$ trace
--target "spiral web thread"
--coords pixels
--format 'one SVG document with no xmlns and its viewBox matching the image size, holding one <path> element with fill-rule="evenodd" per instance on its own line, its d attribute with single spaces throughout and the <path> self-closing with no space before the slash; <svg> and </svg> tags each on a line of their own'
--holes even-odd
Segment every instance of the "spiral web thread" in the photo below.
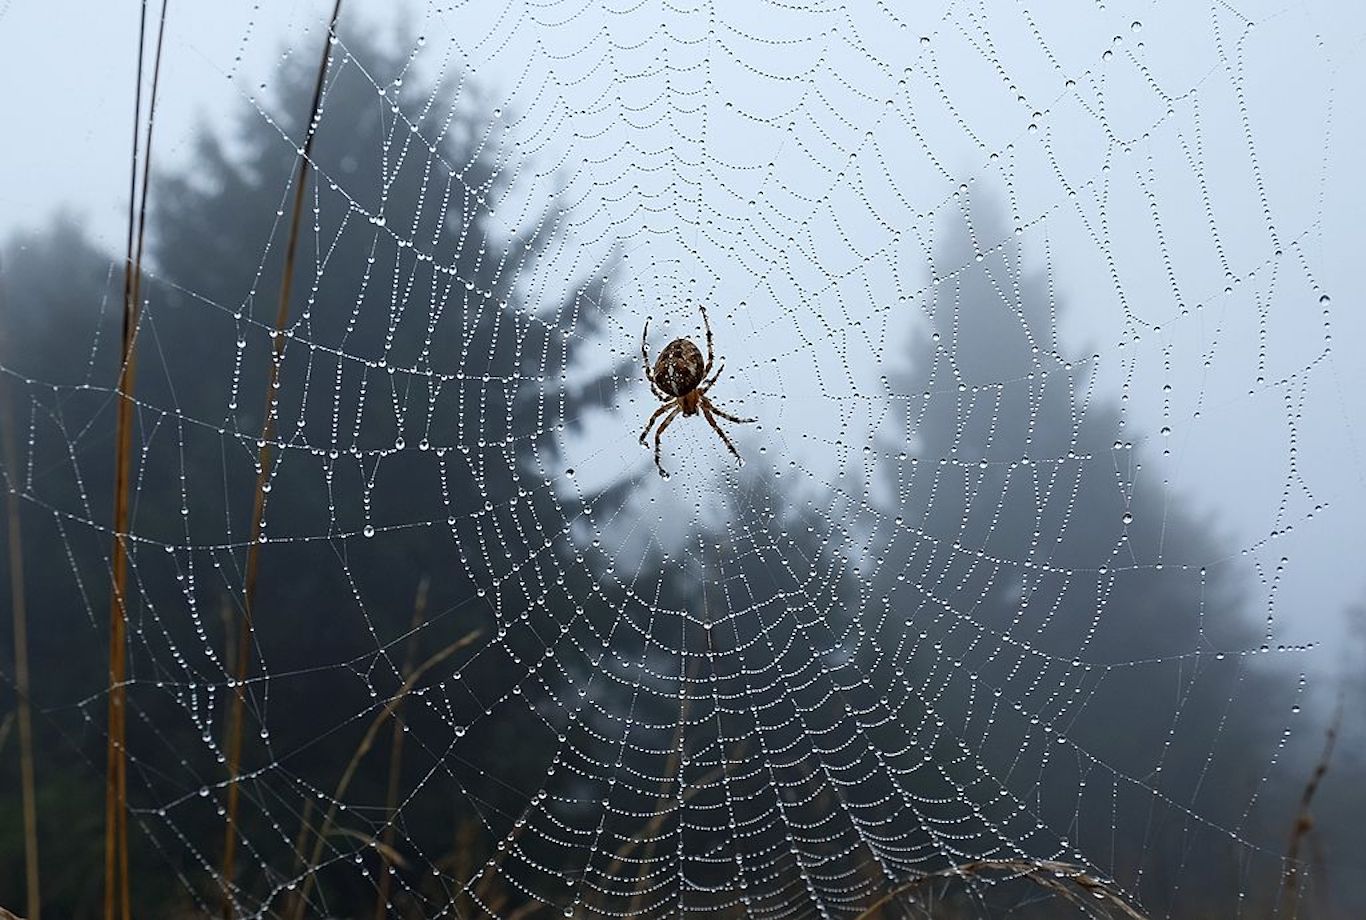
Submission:
<svg viewBox="0 0 1366 920">
<path fill-rule="evenodd" d="M 340 910 L 357 886 L 421 916 L 679 916 L 852 917 L 907 882 L 956 872 L 983 906 L 997 881 L 1056 864 L 1154 908 L 1144 876 L 1173 825 L 1185 836 L 1172 883 L 1198 846 L 1220 847 L 1278 879 L 1278 857 L 1246 829 L 1281 755 L 1269 744 L 1232 811 L 1162 774 L 1168 757 L 1201 776 L 1218 776 L 1224 722 L 1190 726 L 1185 702 L 1210 684 L 1232 711 L 1261 653 L 1298 654 L 1276 640 L 1277 533 L 1311 518 L 1317 501 L 1294 462 L 1295 419 L 1328 351 L 1328 303 L 1315 278 L 1316 205 L 1279 197 L 1285 177 L 1245 86 L 1248 57 L 1267 53 L 1255 15 L 1230 4 L 1112 4 L 1063 11 L 1047 3 L 944 2 L 903 14 L 887 3 L 645 4 L 432 4 L 417 9 L 409 67 L 397 82 L 374 75 L 341 29 L 323 99 L 339 79 L 368 80 L 384 110 L 386 163 L 425 176 L 416 217 L 319 161 L 305 221 L 306 280 L 345 270 L 327 261 L 343 234 L 364 233 L 372 252 L 347 305 L 302 294 L 281 364 L 287 387 L 273 480 L 315 489 L 300 518 L 266 519 L 267 549 L 335 571 L 355 602 L 337 618 L 371 636 L 368 655 L 279 666 L 265 653 L 249 676 L 255 752 L 246 758 L 241 862 L 230 896 L 242 915 Z M 191 830 L 223 797 L 221 718 L 232 680 L 205 583 L 240 602 L 245 541 L 238 490 L 215 515 L 189 507 L 228 482 L 199 481 L 183 454 L 204 443 L 250 473 L 260 420 L 243 422 L 273 330 L 256 292 L 230 303 L 154 266 L 140 349 L 155 348 L 156 297 L 175 294 L 191 316 L 234 331 L 237 358 L 217 404 L 179 399 L 174 387 L 142 397 L 136 497 L 180 491 L 183 525 L 135 519 L 131 772 L 133 820 L 177 873 L 188 900 L 214 910 L 218 839 Z M 1291 461 L 1276 500 L 1274 530 L 1204 558 L 1128 539 L 1134 495 L 1170 485 L 1173 434 L 1244 391 L 1273 405 Z M 79 499 L 86 459 L 60 408 L 77 393 L 110 394 L 94 373 L 79 386 L 21 378 L 30 409 L 29 463 L 7 482 L 57 522 L 78 587 L 97 591 L 80 559 L 105 532 L 100 510 Z M 664 437 L 665 480 L 634 441 L 655 403 L 640 372 L 639 335 L 649 317 L 651 357 L 676 336 L 703 343 L 698 304 L 707 305 L 724 374 L 712 398 L 757 426 L 725 425 L 748 464 L 740 468 L 701 419 L 680 418 Z M 420 773 L 404 781 L 394 808 L 299 754 L 379 725 L 374 748 L 385 749 L 399 702 Z M 1173 645 L 1126 658 L 1099 644 L 1131 573 L 1155 574 L 1190 589 Z M 1109 680 L 1175 699 L 1149 759 L 1129 763 L 1080 729 Z M 406 621 L 415 586 L 355 576 L 369 547 L 416 535 L 468 591 Z M 270 726 L 309 675 L 340 689 L 351 717 L 283 742 Z M 468 164 L 444 159 L 446 133 L 466 126 L 437 100 L 402 93 L 420 74 L 482 87 Z M 1205 581 L 1220 569 L 1256 572 L 1254 639 L 1205 618 Z M 1024 360 L 991 365 L 968 339 L 985 289 L 994 323 L 1025 339 Z M 454 856 L 407 828 L 430 796 L 458 801 Z M 55 438 L 68 449 L 75 498 L 45 494 L 31 459 Z M 1269 332 L 1308 302 L 1324 313 L 1315 348 L 1279 350 Z M 351 345 L 350 329 L 424 329 L 414 358 Z M 1058 551 L 1081 516 L 1105 515 L 1113 542 L 1087 560 Z M 1035 522 L 1025 542 L 998 541 L 1024 487 Z M 286 149 L 301 144 L 264 97 L 242 88 Z M 1092 452 L 1087 412 L 1112 403 L 1106 452 Z M 1061 393 L 1071 421 L 1061 437 L 1035 430 Z M 288 185 L 257 278 L 283 246 Z M 518 351 L 516 374 L 488 374 L 485 355 Z M 350 315 L 340 336 L 313 327 L 322 310 Z M 1092 481 L 1105 482 L 1112 505 L 1084 508 Z M 984 612 L 1002 594 L 1015 597 L 1013 621 Z M 600 407 L 566 395 L 593 378 Z M 203 747 L 167 757 L 189 730 Z M 95 726 L 102 697 L 75 707 Z M 1267 716 L 1278 732 L 1291 718 L 1288 704 Z M 287 49 L 306 58 L 317 32 Z M 477 249 L 478 278 L 458 267 Z"/>
</svg>

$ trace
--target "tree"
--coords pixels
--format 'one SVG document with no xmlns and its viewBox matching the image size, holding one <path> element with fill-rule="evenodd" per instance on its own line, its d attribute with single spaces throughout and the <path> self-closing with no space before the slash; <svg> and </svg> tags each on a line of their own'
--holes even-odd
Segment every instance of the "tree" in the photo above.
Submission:
<svg viewBox="0 0 1366 920">
<path fill-rule="evenodd" d="M 1259 817 L 1250 803 L 1273 798 L 1261 781 L 1271 762 L 1276 724 L 1265 707 L 1291 704 L 1292 688 L 1248 657 L 1262 645 L 1243 613 L 1243 602 L 1219 539 L 1146 469 L 1143 444 L 1089 383 L 1090 364 L 1059 341 L 1059 311 L 1046 278 L 1025 268 L 1020 247 L 990 202 L 977 201 L 950 218 L 935 252 L 926 315 L 889 378 L 898 424 L 883 446 L 882 502 L 887 517 L 876 536 L 875 595 L 888 612 L 879 641 L 886 655 L 864 657 L 884 685 L 902 689 L 904 722 L 935 725 L 935 755 L 946 765 L 922 796 L 959 787 L 981 809 L 974 814 L 928 806 L 926 825 L 958 817 L 957 833 L 978 835 L 968 849 L 1000 857 L 1087 858 L 1155 910 L 1195 915 L 1209 899 L 1232 898 L 1245 883 L 1230 868 Z M 1204 878 L 1228 878 L 1228 890 L 1211 892 Z"/>
<path fill-rule="evenodd" d="M 436 663 L 404 699 L 401 717 L 413 731 L 402 760 L 366 755 L 339 801 L 384 802 L 394 769 L 401 811 L 341 809 L 323 843 L 313 896 L 321 904 L 373 905 L 380 866 L 366 841 L 390 834 L 411 865 L 436 866 L 450 853 L 453 827 L 479 826 L 486 844 L 499 838 L 545 775 L 549 728 L 536 709 L 508 701 L 503 719 L 484 718 L 479 696 L 497 697 L 543 643 L 544 628 L 564 615 L 562 592 L 538 607 L 535 581 L 507 577 L 541 546 L 567 555 L 565 505 L 553 500 L 543 467 L 557 432 L 603 398 L 600 379 L 569 379 L 574 350 L 613 306 L 588 284 L 569 283 L 548 303 L 531 300 L 526 281 L 560 214 L 553 201 L 526 232 L 499 224 L 491 209 L 509 182 L 479 141 L 490 114 L 469 82 L 415 80 L 405 56 L 362 35 L 344 37 L 329 69 L 278 386 L 269 396 L 278 413 L 253 633 L 236 900 L 242 909 L 281 908 L 299 868 L 295 837 L 311 852 L 321 818 L 372 720 L 390 727 L 385 708 L 416 664 L 474 633 L 480 642 Z M 185 171 L 153 173 L 145 302 L 138 333 L 134 580 L 130 635 L 131 776 L 138 911 L 149 915 L 179 901 L 215 906 L 223 819 L 225 708 L 235 670 L 231 638 L 236 629 L 288 220 L 284 213 L 314 81 L 307 67 L 290 64 L 277 79 L 268 117 L 246 105 L 225 131 L 206 129 Z M 13 245 L 6 254 L 7 326 L 24 337 L 3 368 L 27 387 L 36 419 L 32 504 L 50 504 L 57 527 L 29 538 L 27 552 L 46 566 L 30 575 L 31 592 L 49 602 L 84 587 L 93 597 L 45 618 L 33 632 L 37 654 L 56 663 L 40 685 L 51 706 L 79 703 L 93 751 L 103 679 L 102 631 L 71 619 L 104 606 L 113 431 L 110 349 L 89 346 L 117 328 L 117 310 L 97 312 L 111 262 L 63 223 L 48 237 Z M 464 748 L 498 753 L 498 769 L 447 754 L 469 724 L 487 736 Z M 62 891 L 55 903 L 74 917 L 93 909 L 95 899 Z M 394 897 L 425 898 L 415 879 L 399 873 Z M 415 620 L 412 598 L 427 579 L 426 613 Z M 96 389 L 50 390 L 48 382 L 95 383 Z M 86 766 L 80 775 L 92 791 L 102 778 Z"/>
<path fill-rule="evenodd" d="M 61 214 L 46 229 L 15 234 L 0 247 L 0 400 L 7 402 L 10 424 L 0 423 L 0 488 L 17 495 L 22 538 L 20 554 L 28 589 L 28 654 L 30 660 L 41 877 L 51 905 L 71 917 L 97 908 L 100 896 L 100 789 L 90 779 L 88 757 L 97 761 L 98 742 L 91 739 L 82 701 L 99 700 L 106 684 L 99 638 L 89 627 L 99 602 L 89 590 L 107 580 L 90 523 L 107 515 L 112 465 L 101 462 L 112 450 L 112 429 L 104 423 L 111 381 L 117 373 L 120 282 L 117 266 L 88 241 L 74 215 Z M 13 743 L 0 745 L 0 867 L 0 904 L 23 905 L 25 877 L 18 762 Z M 14 654 L 9 626 L 10 571 L 7 551 L 0 569 L 0 596 L 6 598 L 0 653 L 0 710 L 10 711 Z M 6 548 L 17 534 L 1 527 Z"/>
</svg>

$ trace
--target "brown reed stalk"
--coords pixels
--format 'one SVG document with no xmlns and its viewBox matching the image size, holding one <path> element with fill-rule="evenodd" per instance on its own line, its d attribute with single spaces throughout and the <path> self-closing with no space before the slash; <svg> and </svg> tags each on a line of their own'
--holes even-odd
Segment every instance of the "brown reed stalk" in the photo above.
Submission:
<svg viewBox="0 0 1366 920">
<path fill-rule="evenodd" d="M 138 174 L 143 72 L 148 4 L 143 0 L 140 17 L 130 175 L 120 372 L 117 387 L 118 396 L 112 565 L 112 578 L 106 783 L 104 913 L 106 920 L 113 920 L 116 912 L 125 920 L 131 920 L 127 822 L 126 680 L 127 581 L 129 564 L 127 536 L 132 455 L 132 412 L 136 364 L 135 343 L 140 311 L 141 281 L 154 120 L 168 0 L 163 0 L 153 66 L 153 79 L 148 110 L 146 146 L 142 153 L 142 183 L 139 201 Z"/>
<path fill-rule="evenodd" d="M 19 498 L 16 485 L 12 480 L 7 499 L 9 563 L 20 757 L 22 810 L 25 851 L 25 877 L 27 910 L 30 920 L 39 920 L 41 899 L 40 894 L 35 777 L 27 629 L 27 617 Z M 6 467 L 13 477 L 19 468 L 14 432 L 14 418 L 7 388 L 0 388 L 0 431 L 4 431 L 3 444 Z"/>
<path fill-rule="evenodd" d="M 23 533 L 19 523 L 19 490 L 11 479 L 8 495 L 8 531 L 10 535 L 10 610 L 14 625 L 14 684 L 18 698 L 19 740 L 19 787 L 23 802 L 23 880 L 30 920 L 37 920 L 42 900 L 38 883 L 38 805 L 33 766 L 33 717 L 29 679 L 29 610 L 23 588 Z M 4 449 L 5 467 L 13 478 L 19 468 L 19 452 L 14 446 L 14 409 L 11 405 L 9 388 L 0 388 L 0 431 L 4 431 Z"/>
<path fill-rule="evenodd" d="M 339 803 L 366 754 L 372 749 L 375 739 L 383 725 L 393 717 L 411 691 L 424 674 L 478 639 L 482 635 L 483 629 L 475 629 L 431 656 L 413 670 L 371 723 L 339 779 L 323 821 L 317 833 L 314 848 L 306 866 L 294 912 L 294 920 L 302 920 L 314 874 L 320 863 L 326 839 L 332 832 Z"/>
<path fill-rule="evenodd" d="M 405 726 L 400 709 L 396 709 L 393 720 L 386 805 L 387 824 L 382 833 L 379 849 L 383 853 L 395 853 L 393 842 L 396 830 L 393 823 L 397 808 L 401 785 L 401 773 L 404 731 Z M 410 676 L 415 666 L 419 642 L 419 631 L 425 617 L 430 581 L 429 576 L 423 576 L 419 583 L 414 605 L 404 663 L 401 674 L 405 680 Z M 376 902 L 376 920 L 383 920 L 387 915 L 387 909 L 392 883 L 392 860 L 387 857 L 381 863 Z"/>
<path fill-rule="evenodd" d="M 259 574 L 260 542 L 277 409 L 275 397 L 285 342 L 284 330 L 288 322 L 291 293 L 309 170 L 326 75 L 331 58 L 332 39 L 336 36 L 342 0 L 335 0 L 319 64 L 303 148 L 298 160 L 290 228 L 287 240 L 265 397 L 265 413 L 259 445 L 251 527 L 244 578 L 243 615 L 240 621 L 226 747 L 229 772 L 221 881 L 223 893 L 223 917 L 232 920 L 235 910 L 233 891 L 240 791 L 239 780 L 243 742 L 246 677 L 250 666 L 255 594 Z"/>
<path fill-rule="evenodd" d="M 106 785 L 104 911 L 105 920 L 114 920 L 117 902 L 125 919 L 130 916 L 126 872 L 119 872 L 126 846 L 126 762 L 124 757 L 125 647 L 127 560 L 124 534 L 128 519 L 131 452 L 132 394 L 134 379 L 134 341 L 138 312 L 133 283 L 136 187 L 140 137 L 142 76 L 146 27 L 146 4 L 143 0 L 139 38 L 125 272 L 121 364 L 117 388 L 119 398 L 117 413 L 114 525 L 111 613 Z"/>
</svg>

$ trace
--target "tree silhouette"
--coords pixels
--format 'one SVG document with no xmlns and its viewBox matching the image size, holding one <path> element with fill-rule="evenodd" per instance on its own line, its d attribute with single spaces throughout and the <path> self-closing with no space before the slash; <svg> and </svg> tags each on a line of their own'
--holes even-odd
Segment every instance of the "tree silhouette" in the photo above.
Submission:
<svg viewBox="0 0 1366 920">
<path fill-rule="evenodd" d="M 856 572 L 830 548 L 848 541 L 843 522 L 806 511 L 770 481 L 747 475 L 679 558 L 609 556 L 591 543 L 592 518 L 631 514 L 631 482 L 572 499 L 558 464 L 561 432 L 610 402 L 623 366 L 592 374 L 578 360 L 616 306 L 593 279 L 572 279 L 546 302 L 528 284 L 562 218 L 554 199 L 509 225 L 501 214 L 511 166 L 491 158 L 489 105 L 460 74 L 435 84 L 413 77 L 405 54 L 347 35 L 328 74 L 278 388 L 266 393 L 291 188 L 314 75 L 287 64 L 267 100 L 204 132 L 187 169 L 153 175 L 151 249 L 139 348 L 130 746 L 139 916 L 216 909 L 222 828 L 223 730 L 264 407 L 278 413 L 254 631 L 236 902 L 243 912 L 285 911 L 305 874 L 317 915 L 370 912 L 380 896 L 405 915 L 503 913 L 537 907 L 736 916 L 817 903 L 833 889 L 850 905 L 962 857 L 1083 854 L 1161 915 L 1190 916 L 1280 872 L 1230 868 L 1266 824 L 1283 829 L 1266 766 L 1277 709 L 1293 690 L 1244 654 L 1261 646 L 1216 535 L 1144 470 L 1142 444 L 1091 386 L 1090 364 L 1057 341 L 1058 305 L 988 203 L 964 212 L 935 254 L 928 318 L 888 374 L 899 422 L 881 444 L 880 523 Z M 11 241 L 0 256 L 4 380 L 32 434 L 22 470 L 5 469 L 4 484 L 25 496 L 30 592 L 44 601 L 32 633 L 43 717 L 43 833 L 64 838 L 44 850 L 53 908 L 64 917 L 95 914 L 103 648 L 93 614 L 105 606 L 117 333 L 117 266 L 64 221 L 48 232 Z M 311 865 L 323 812 L 372 724 L 383 728 L 356 771 Z M 20 840 L 0 833 L 0 902 L 18 901 Z M 416 665 L 478 632 L 402 693 Z M 743 900 L 757 863 L 769 898 Z M 645 575 L 633 583 L 615 573 L 638 560 Z"/>
<path fill-rule="evenodd" d="M 90 244 L 73 215 L 59 215 L 46 229 L 13 235 L 0 246 L 0 400 L 7 400 L 14 426 L 0 432 L 0 488 L 21 495 L 22 559 L 29 596 L 29 646 L 38 786 L 40 874 L 50 902 L 60 913 L 77 917 L 99 909 L 101 852 L 100 788 L 91 765 L 99 763 L 100 741 L 79 702 L 99 698 L 107 684 L 100 637 L 92 628 L 107 575 L 91 521 L 108 519 L 113 428 L 107 421 L 110 388 L 117 373 L 120 278 L 117 266 Z M 18 759 L 4 756 L 0 766 L 0 904 L 24 904 L 24 871 Z M 9 712 L 13 684 L 11 634 L 7 627 L 0 636 L 0 708 Z M 0 571 L 0 592 L 10 598 L 8 551 Z M 12 469 L 5 458 L 11 448 L 20 465 Z M 16 538 L 5 526 L 3 543 Z"/>
<path fill-rule="evenodd" d="M 1244 614 L 1243 600 L 1219 539 L 1146 469 L 1143 444 L 1091 384 L 1091 362 L 1070 353 L 1058 336 L 1060 304 L 1043 275 L 1025 269 L 1019 244 L 991 201 L 976 201 L 949 217 L 935 252 L 926 315 L 888 379 L 898 415 L 879 487 L 892 524 L 878 534 L 876 592 L 889 611 L 880 644 L 897 652 L 870 663 L 882 681 L 914 687 L 904 717 L 938 719 L 975 752 L 958 780 L 1004 790 L 1028 811 L 983 842 L 1000 857 L 1083 854 L 1160 915 L 1198 916 L 1208 903 L 1225 903 L 1248 883 L 1230 872 L 1245 835 L 1255 837 L 1278 724 L 1266 707 L 1290 707 L 1293 688 L 1270 670 L 1253 667 L 1248 655 L 1263 645 Z M 987 825 L 991 811 L 967 821 L 969 828 Z M 1274 860 L 1268 860 L 1270 887 L 1278 876 Z"/>
<path fill-rule="evenodd" d="M 455 76 L 435 84 L 413 77 L 406 56 L 365 35 L 344 36 L 329 70 L 278 388 L 268 395 L 278 415 L 253 639 L 237 899 L 242 910 L 283 909 L 297 864 L 294 835 L 320 821 L 313 804 L 331 794 L 366 728 L 403 684 L 406 647 L 421 660 L 476 630 L 485 643 L 472 665 L 458 655 L 424 677 L 442 692 L 410 694 L 401 714 L 413 737 L 400 764 L 401 814 L 345 811 L 325 843 L 315 896 L 320 904 L 374 905 L 376 858 L 363 842 L 388 832 L 412 866 L 433 867 L 452 851 L 452 828 L 478 827 L 471 850 L 499 838 L 545 774 L 547 725 L 534 708 L 507 703 L 499 718 L 476 718 L 546 644 L 540 632 L 562 612 L 563 590 L 538 606 L 536 580 L 508 577 L 537 552 L 573 554 L 561 536 L 573 509 L 553 498 L 543 468 L 558 432 L 604 398 L 602 380 L 567 374 L 578 343 L 591 340 L 611 303 L 586 284 L 569 284 L 549 303 L 529 298 L 527 280 L 559 213 L 552 200 L 521 229 L 493 215 L 509 183 L 483 142 L 493 119 L 474 87 Z M 223 725 L 250 516 L 287 222 L 284 215 L 314 75 L 295 63 L 282 69 L 269 99 L 202 133 L 189 168 L 154 175 L 146 299 L 140 326 L 133 560 L 137 593 L 130 615 L 135 890 L 147 915 L 180 901 L 212 904 L 221 827 Z M 34 630 L 35 658 L 60 662 L 38 683 L 45 700 L 88 718 L 67 747 L 98 749 L 101 632 L 71 620 L 101 605 L 112 448 L 111 349 L 90 347 L 117 326 L 98 311 L 110 263 L 63 223 L 48 236 L 13 243 L 5 253 L 7 328 L 24 340 L 5 352 L 4 369 L 29 396 L 35 418 L 30 497 L 55 509 L 58 528 L 32 529 L 26 552 L 44 565 L 29 576 L 33 592 L 51 603 L 81 587 L 95 596 L 48 615 Z M 391 761 L 375 752 L 364 758 L 344 800 L 384 802 Z M 498 754 L 497 767 L 446 755 L 474 721 L 486 736 L 463 747 Z M 67 916 L 93 910 L 89 891 L 54 895 Z M 412 878 L 399 877 L 394 897 L 452 896 L 420 892 Z M 413 597 L 427 581 L 425 614 L 415 620 Z M 457 662 L 474 694 L 448 681 Z M 96 386 L 49 392 L 47 382 Z M 368 854 L 359 872 L 352 853 Z"/>
</svg>

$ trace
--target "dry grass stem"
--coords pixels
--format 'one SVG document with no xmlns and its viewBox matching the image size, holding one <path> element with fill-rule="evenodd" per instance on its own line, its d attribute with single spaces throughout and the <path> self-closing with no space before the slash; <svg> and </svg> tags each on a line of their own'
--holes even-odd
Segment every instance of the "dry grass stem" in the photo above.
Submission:
<svg viewBox="0 0 1366 920">
<path fill-rule="evenodd" d="M 314 806 L 313 795 L 304 795 L 300 826 L 293 845 L 292 871 L 296 877 L 301 876 L 306 858 L 305 851 L 312 828 L 310 823 Z M 295 909 L 295 904 L 300 900 L 296 891 L 293 899 L 281 914 L 292 914 Z"/>
<path fill-rule="evenodd" d="M 20 756 L 22 812 L 25 864 L 26 907 L 31 920 L 39 920 L 41 903 L 39 871 L 35 769 L 31 712 L 31 688 L 28 652 L 27 615 L 19 489 L 18 482 L 11 478 L 7 493 L 7 530 L 15 679 Z M 0 430 L 3 434 L 4 464 L 11 477 L 16 477 L 20 467 L 15 435 L 15 421 L 8 388 L 0 385 Z M 4 726 L 0 726 L 0 747 L 3 747 Z M 7 306 L 0 300 L 0 310 Z"/>
<path fill-rule="evenodd" d="M 1008 859 L 1004 860 L 976 860 L 935 872 L 922 874 L 893 888 L 859 914 L 854 920 L 873 920 L 881 916 L 882 909 L 935 882 L 951 882 L 1005 875 L 1023 878 L 1072 903 L 1083 911 L 1092 911 L 1098 905 L 1102 905 L 1131 920 L 1149 920 L 1146 916 L 1133 907 L 1124 895 L 1108 883 L 1090 874 L 1078 865 L 1049 860 Z"/>
<path fill-rule="evenodd" d="M 689 716 L 691 696 L 684 691 L 679 702 L 679 716 L 672 738 L 669 757 L 666 763 L 656 802 L 656 814 L 639 833 L 617 850 L 606 874 L 613 878 L 622 867 L 626 856 L 644 841 L 647 850 L 641 859 L 637 874 L 636 885 L 639 890 L 634 894 L 629 909 L 633 913 L 639 910 L 645 887 L 648 862 L 652 857 L 659 831 L 670 811 L 666 806 L 671 785 L 683 786 L 680 766 L 683 741 L 682 733 Z M 690 665 L 688 673 L 689 681 L 695 680 L 701 659 L 695 657 Z"/>
<path fill-rule="evenodd" d="M 1323 751 L 1302 793 L 1296 818 L 1287 849 L 1281 899 L 1286 915 L 1293 917 L 1296 913 L 1295 902 L 1301 879 L 1301 847 L 1315 826 L 1311 811 L 1312 802 L 1327 771 L 1334 751 L 1344 711 L 1340 703 L 1333 721 L 1327 730 Z"/>
<path fill-rule="evenodd" d="M 128 857 L 126 723 L 126 653 L 129 499 L 132 458 L 132 415 L 136 362 L 135 345 L 141 298 L 141 265 L 145 236 L 146 212 L 156 100 L 164 35 L 167 0 L 163 0 L 153 67 L 153 81 L 148 111 L 146 149 L 142 153 L 142 184 L 139 202 L 138 176 L 143 72 L 148 6 L 143 0 L 140 16 L 130 176 L 124 287 L 124 303 L 116 430 L 115 488 L 112 560 L 112 577 L 106 781 L 104 909 L 105 920 L 132 918 Z"/>
<path fill-rule="evenodd" d="M 320 864 L 326 839 L 332 832 L 338 806 L 365 755 L 372 749 L 375 739 L 383 725 L 392 718 L 406 697 L 426 673 L 462 649 L 469 646 L 482 635 L 482 629 L 476 629 L 432 655 L 413 671 L 372 721 L 348 763 L 335 789 L 304 872 L 294 912 L 295 920 L 301 920 L 303 915 L 316 870 Z"/>
<path fill-rule="evenodd" d="M 382 854 L 393 852 L 393 842 L 396 830 L 394 825 L 400 792 L 404 729 L 401 709 L 396 709 L 393 720 L 386 804 L 387 823 L 382 832 L 379 849 Z M 424 576 L 418 586 L 410 626 L 406 654 L 401 673 L 405 681 L 415 669 L 419 642 L 419 632 L 425 617 L 430 581 L 430 577 Z M 377 920 L 383 920 L 388 914 L 388 905 L 392 882 L 392 867 L 396 861 L 386 856 L 380 868 L 380 877 L 378 881 L 375 914 Z"/>
<path fill-rule="evenodd" d="M 30 919 L 39 920 L 41 903 L 39 873 L 35 772 L 31 710 L 31 690 L 28 653 L 27 617 L 19 498 L 15 487 L 7 495 L 9 566 L 18 731 L 20 753 L 22 812 L 25 859 L 26 906 Z M 14 420 L 7 390 L 0 390 L 0 431 L 4 432 L 5 467 L 13 472 L 19 468 L 14 436 Z"/>
<path fill-rule="evenodd" d="M 336 35 L 342 0 L 335 0 L 319 64 L 302 153 L 299 157 L 290 227 L 287 243 L 265 395 L 265 411 L 257 463 L 257 476 L 253 499 L 253 512 L 244 578 L 243 613 L 240 623 L 226 744 L 228 772 L 227 798 L 221 880 L 223 891 L 223 917 L 231 920 L 235 912 L 233 893 L 240 793 L 239 778 L 244 733 L 246 680 L 250 662 L 255 594 L 259 571 L 261 524 L 264 514 L 266 487 L 270 472 L 271 447 L 276 421 L 275 395 L 284 348 L 293 278 L 310 164 L 326 75 L 331 58 L 332 40 Z"/>
<path fill-rule="evenodd" d="M 5 716 L 3 720 L 0 720 L 0 753 L 3 753 L 10 734 L 16 719 L 16 713 L 12 712 Z"/>
</svg>

